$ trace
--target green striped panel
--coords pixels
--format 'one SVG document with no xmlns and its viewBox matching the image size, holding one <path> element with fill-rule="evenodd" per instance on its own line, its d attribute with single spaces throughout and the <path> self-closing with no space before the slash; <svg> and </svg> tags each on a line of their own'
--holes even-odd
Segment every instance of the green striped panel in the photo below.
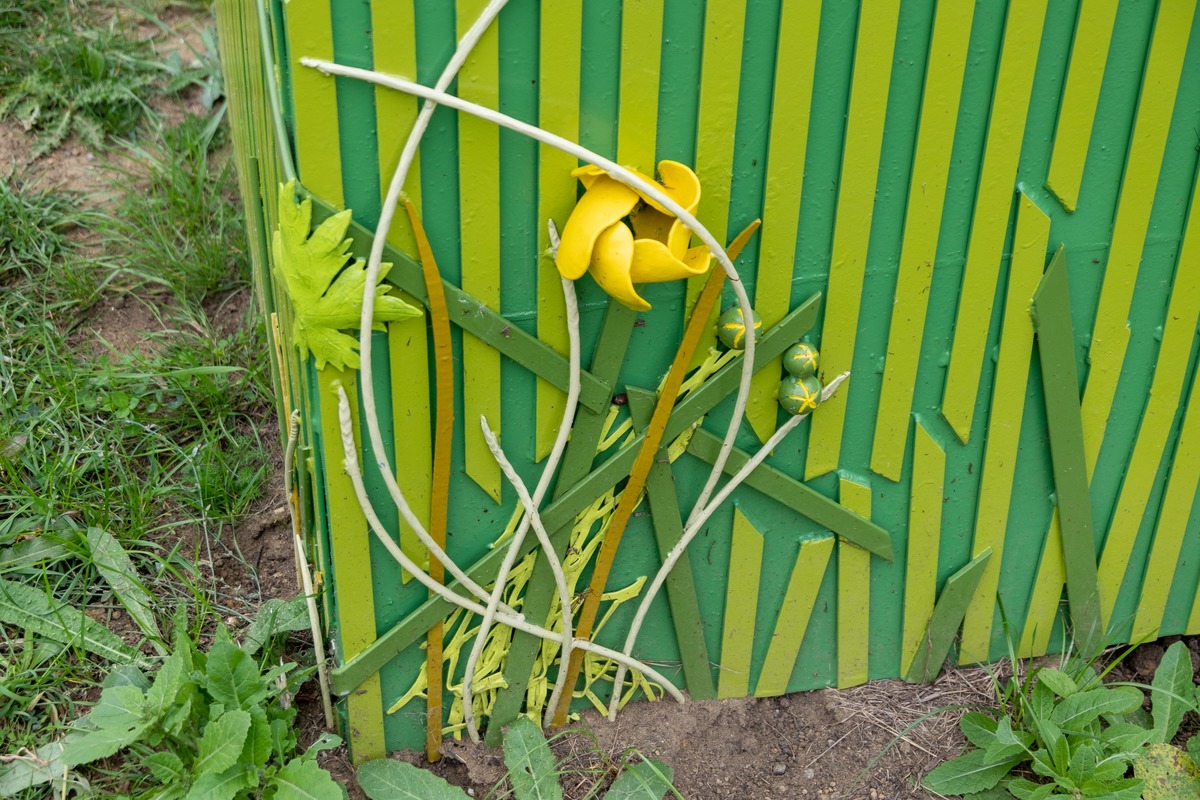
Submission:
<svg viewBox="0 0 1200 800">
<path fill-rule="evenodd" d="M 415 41 L 416 27 L 414 8 L 411 2 L 377 2 L 371 4 L 374 67 L 378 71 L 415 80 L 417 73 Z M 375 87 L 375 103 L 381 183 L 381 200 L 388 190 L 402 150 L 418 116 L 420 101 L 395 90 L 384 87 Z M 398 208 L 389 230 L 388 242 L 415 258 L 417 254 L 416 244 L 411 225 L 402 208 Z M 421 206 L 419 157 L 410 166 L 403 193 L 420 212 Z M 408 42 L 396 41 L 397 35 L 407 38 Z"/>
<path fill-rule="evenodd" d="M 962 442 L 968 442 L 979 386 L 993 304 L 998 294 L 996 286 L 1012 207 L 1014 186 L 1046 11 L 1047 0 L 1014 0 L 1008 10 L 1004 39 L 971 228 L 944 397 L 942 412 Z M 982 582 L 985 587 L 994 577 L 1001 561 L 998 552 Z"/>
<path fill-rule="evenodd" d="M 870 597 L 870 552 L 855 546 L 838 537 L 837 654 L 837 688 L 845 688 L 865 683 L 868 678 Z M 842 478 L 840 482 L 841 505 L 868 519 L 871 515 L 871 487 Z M 812 579 L 814 587 L 820 584 L 820 580 Z"/>
<path fill-rule="evenodd" d="M 821 539 L 802 542 L 788 585 L 779 615 L 755 689 L 755 697 L 777 696 L 786 693 L 791 675 L 795 667 L 799 653 L 833 549 L 834 536 Z"/>
<path fill-rule="evenodd" d="M 663 0 L 630 0 L 622 4 L 620 73 L 617 161 L 623 165 L 633 166 L 647 174 L 653 174 L 655 169 L 655 133 L 658 123 L 658 102 L 663 23 Z"/>
<path fill-rule="evenodd" d="M 763 537 L 735 505 L 733 516 L 732 540 L 720 659 L 720 674 L 717 694 L 719 698 L 743 697 L 749 694 L 749 682 L 763 550 Z"/>
<path fill-rule="evenodd" d="M 899 0 L 864 0 L 861 10 L 839 190 L 824 321 L 820 343 L 822 373 L 831 378 L 851 368 L 853 359 L 879 168 L 889 86 L 900 6 Z M 813 414 L 805 474 L 810 479 L 838 468 L 847 396 L 854 386 L 853 378 L 840 392 L 822 404 L 820 414 Z"/>
<path fill-rule="evenodd" d="M 430 401 L 430 384 L 426 321 L 424 317 L 388 324 L 388 353 L 390 361 L 391 391 L 396 456 L 394 466 L 397 483 L 417 517 L 427 529 L 430 523 L 432 492 L 432 417 Z M 412 528 L 400 520 L 400 548 L 420 567 L 427 569 L 429 562 L 428 553 Z M 406 584 L 413 576 L 403 570 L 403 580 Z"/>
<path fill-rule="evenodd" d="M 900 674 L 908 674 L 935 607 L 937 595 L 938 562 L 944 495 L 945 453 L 918 419 L 916 423 L 907 545 L 907 558 L 904 588 L 903 625 Z"/>
<path fill-rule="evenodd" d="M 334 58 L 330 6 L 326 0 L 292 0 L 284 6 L 292 82 L 292 98 L 294 110 L 294 146 L 299 177 L 305 187 L 336 207 L 344 206 L 338 125 L 338 111 L 335 81 L 298 63 L 305 56 L 329 60 Z"/>
</svg>

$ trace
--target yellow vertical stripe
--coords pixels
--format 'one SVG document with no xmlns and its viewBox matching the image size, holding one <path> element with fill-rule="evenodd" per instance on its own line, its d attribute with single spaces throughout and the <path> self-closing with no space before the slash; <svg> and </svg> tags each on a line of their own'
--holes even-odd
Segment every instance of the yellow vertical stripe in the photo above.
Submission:
<svg viewBox="0 0 1200 800">
<path fill-rule="evenodd" d="M 724 245 L 727 239 L 730 195 L 746 10 L 746 0 L 723 0 L 706 4 L 701 73 L 695 172 L 701 181 L 703 192 L 697 215 L 717 240 Z M 707 357 L 708 349 L 716 344 L 715 323 L 721 309 L 717 304 L 711 315 L 709 330 L 702 336 L 691 366 L 697 366 Z M 688 319 L 706 282 L 706 276 L 697 276 L 688 280 L 684 319 Z"/>
<path fill-rule="evenodd" d="M 1012 205 L 1014 185 L 1046 10 L 1047 0 L 1014 0 L 1009 6 L 1001 55 L 970 234 L 943 403 L 943 414 L 962 442 L 968 441 L 977 395 L 994 300 L 998 296 L 997 281 Z M 988 565 L 984 585 L 999 567 L 999 552 Z"/>
<path fill-rule="evenodd" d="M 1079 14 L 1046 183 L 1046 187 L 1060 200 L 1068 212 L 1075 212 L 1078 201 L 1079 192 L 1119 0 L 1092 0 L 1080 6 Z"/>
<path fill-rule="evenodd" d="M 344 664 L 366 649 L 377 638 L 368 526 L 345 465 L 338 411 L 338 386 L 345 389 L 353 415 L 356 439 L 358 431 L 356 372 L 327 366 L 318 372 L 319 412 L 324 458 L 324 473 L 333 581 L 338 601 L 337 627 L 340 634 L 340 658 Z M 356 762 L 386 756 L 379 673 L 374 673 L 346 699 L 351 735 L 350 745 Z"/>
<path fill-rule="evenodd" d="M 822 373 L 831 377 L 850 369 L 853 358 L 873 212 L 900 4 L 899 0 L 864 0 L 861 7 L 833 241 L 824 322 L 820 340 Z M 854 388 L 853 378 L 844 390 L 822 404 L 821 413 L 813 415 L 806 469 L 808 479 L 828 472 L 838 467 L 847 396 Z"/>
<path fill-rule="evenodd" d="M 839 537 L 838 544 L 837 655 L 838 670 L 837 687 L 844 688 L 859 685 L 868 681 L 870 591 L 870 552 L 851 544 Z M 842 505 L 869 520 L 871 516 L 871 487 L 844 479 L 840 480 L 840 500 Z M 820 582 L 812 580 L 818 587 Z"/>
<path fill-rule="evenodd" d="M 1160 4 L 1152 39 L 1121 189 L 1088 358 L 1090 365 L 1081 409 L 1089 471 L 1094 471 L 1129 340 L 1128 316 L 1163 158 L 1165 145 L 1196 5 L 1195 0 L 1175 0 Z"/>
<path fill-rule="evenodd" d="M 543 0 L 541 4 L 539 87 L 539 126 L 575 142 L 579 134 L 579 94 L 581 59 L 582 0 Z M 576 158 L 543 144 L 539 149 L 539 199 L 537 224 L 539 241 L 538 290 L 538 337 L 565 357 L 569 345 L 559 273 L 549 253 L 550 244 L 545 221 L 553 218 L 561 231 L 576 200 L 576 179 L 569 174 L 577 164 Z M 547 456 L 555 439 L 565 405 L 566 394 L 539 377 L 537 383 L 535 454 L 539 461 Z"/>
<path fill-rule="evenodd" d="M 306 56 L 333 61 L 333 47 L 330 8 L 326 0 L 292 0 L 283 6 L 285 13 L 293 97 L 296 160 L 300 181 L 307 189 L 336 207 L 342 207 L 344 202 L 341 165 L 335 80 L 299 63 Z"/>
<path fill-rule="evenodd" d="M 655 167 L 659 85 L 663 22 L 663 0 L 638 0 L 622 3 L 622 21 L 617 160 L 623 165 L 635 166 L 647 174 L 653 174 Z"/>
<path fill-rule="evenodd" d="M 933 29 L 895 293 L 871 457 L 871 469 L 891 480 L 899 482 L 908 435 L 909 420 L 947 184 L 950 158 L 958 115 L 974 3 L 938 3 Z"/>
<path fill-rule="evenodd" d="M 462 289 L 494 311 L 500 311 L 500 268 L 497 254 L 500 242 L 499 129 L 492 123 L 462 114 L 458 120 Z M 501 412 L 500 353 L 474 336 L 463 336 L 462 347 L 465 470 L 470 477 L 499 503 L 501 495 L 501 472 L 486 443 L 478 422 L 482 415 L 499 438 L 502 428 Z M 499 107 L 499 33 L 495 24 L 484 33 L 460 71 L 457 91 L 461 98 L 491 108 Z M 456 0 L 458 33 L 461 37 L 487 6 L 486 0 Z"/>
<path fill-rule="evenodd" d="M 779 28 L 766 179 L 762 230 L 754 302 L 767 330 L 779 323 L 790 310 L 790 298 L 801 195 L 801 187 L 805 161 L 821 7 L 821 0 L 798 0 L 783 4 Z M 760 439 L 764 441 L 776 431 L 778 405 L 776 397 L 782 360 L 776 359 L 755 374 L 747 410 L 747 418 Z"/>
<path fill-rule="evenodd" d="M 749 682 L 763 550 L 763 537 L 735 506 L 733 520 L 730 563 L 721 651 L 721 662 L 718 692 L 718 698 L 742 697 L 749 693 Z"/>
<path fill-rule="evenodd" d="M 906 564 L 900 675 L 908 674 L 936 604 L 938 564 L 944 491 L 945 453 L 921 423 L 917 421 L 915 434 Z"/>
<path fill-rule="evenodd" d="M 390 2 L 371 4 L 374 67 L 378 71 L 415 80 L 417 72 L 416 62 L 414 5 L 410 2 Z M 375 90 L 375 100 L 381 191 L 385 198 L 402 150 L 418 116 L 420 100 L 379 85 Z M 390 227 L 388 241 L 413 257 L 418 256 L 411 226 L 405 214 L 397 213 Z M 404 187 L 404 195 L 420 210 L 420 180 L 419 158 L 412 163 Z"/>
<path fill-rule="evenodd" d="M 833 549 L 834 536 L 823 539 L 803 542 L 794 565 L 775 629 L 756 685 L 755 697 L 777 696 L 785 693 L 798 656 Z"/>
<path fill-rule="evenodd" d="M 990 547 L 994 553 L 987 565 L 979 586 L 968 607 L 963 627 L 960 663 L 987 661 L 991 642 L 997 589 L 1014 479 L 1034 335 L 1028 307 L 1045 268 L 1050 219 L 1022 193 L 1020 203 L 1007 291 L 999 352 L 976 520 L 973 554 L 977 556 Z"/>
<path fill-rule="evenodd" d="M 1029 607 L 1025 619 L 1019 650 L 1020 657 L 1033 657 L 1044 655 L 1047 651 L 1062 597 L 1065 580 L 1065 565 L 1062 547 L 1062 535 L 1058 509 L 1055 508 L 1045 541 Z"/>
</svg>

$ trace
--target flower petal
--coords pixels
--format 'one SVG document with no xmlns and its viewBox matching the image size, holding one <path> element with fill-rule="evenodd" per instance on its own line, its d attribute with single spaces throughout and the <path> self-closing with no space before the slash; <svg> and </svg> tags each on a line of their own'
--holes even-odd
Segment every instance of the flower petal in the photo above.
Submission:
<svg viewBox="0 0 1200 800">
<path fill-rule="evenodd" d="M 630 213 L 638 201 L 637 193 L 608 176 L 596 176 L 573 210 L 562 233 L 556 261 L 560 275 L 571 280 L 578 279 L 587 271 L 593 255 L 593 249 L 601 233 Z"/>
<path fill-rule="evenodd" d="M 625 224 L 618 222 L 601 232 L 595 244 L 589 270 L 592 276 L 605 292 L 618 301 L 634 310 L 643 311 L 650 309 L 650 305 L 635 292 L 631 275 L 631 265 L 634 253 L 634 242 L 632 233 Z"/>
<path fill-rule="evenodd" d="M 676 258 L 666 245 L 659 241 L 639 238 L 634 241 L 634 253 L 631 268 L 631 279 L 635 283 L 661 282 L 696 276 L 707 271 L 710 260 L 707 246 L 702 245 L 688 252 L 683 259 Z"/>
</svg>

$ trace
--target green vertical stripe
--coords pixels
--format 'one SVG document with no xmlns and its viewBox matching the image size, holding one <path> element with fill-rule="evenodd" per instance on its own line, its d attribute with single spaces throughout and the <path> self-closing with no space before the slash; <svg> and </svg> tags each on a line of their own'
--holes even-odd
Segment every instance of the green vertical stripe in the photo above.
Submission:
<svg viewBox="0 0 1200 800">
<path fill-rule="evenodd" d="M 763 537 L 735 505 L 733 516 L 733 530 L 721 651 L 720 674 L 717 694 L 719 698 L 743 697 L 749 693 L 749 682 L 763 552 Z"/>
</svg>

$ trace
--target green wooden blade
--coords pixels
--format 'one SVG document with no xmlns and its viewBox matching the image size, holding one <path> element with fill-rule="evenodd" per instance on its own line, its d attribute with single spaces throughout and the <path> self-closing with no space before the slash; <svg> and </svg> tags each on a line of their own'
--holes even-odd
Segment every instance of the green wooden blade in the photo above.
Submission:
<svg viewBox="0 0 1200 800">
<path fill-rule="evenodd" d="M 992 554 L 991 548 L 987 548 L 948 579 L 931 616 L 924 636 L 917 650 L 905 679 L 910 682 L 930 682 L 937 676 L 950 651 L 955 636 L 966 614 L 967 606 L 979 583 Z"/>
</svg>

